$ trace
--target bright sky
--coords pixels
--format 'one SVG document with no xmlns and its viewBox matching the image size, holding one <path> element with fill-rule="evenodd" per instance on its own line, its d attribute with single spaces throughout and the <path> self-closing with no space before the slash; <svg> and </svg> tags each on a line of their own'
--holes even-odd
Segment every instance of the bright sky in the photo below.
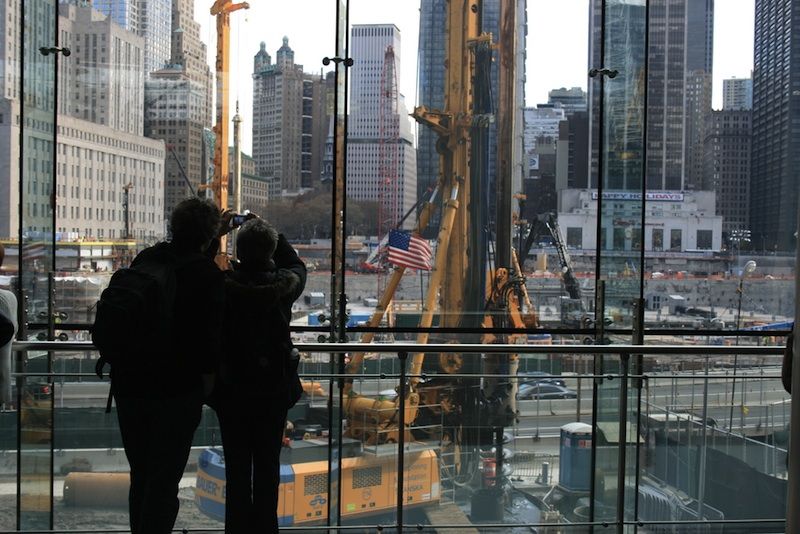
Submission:
<svg viewBox="0 0 800 534">
<path fill-rule="evenodd" d="M 289 43 L 295 53 L 295 61 L 303 65 L 306 72 L 320 72 L 322 57 L 335 55 L 335 0 L 294 0 L 287 2 L 252 0 L 250 10 L 232 13 L 231 59 L 231 110 L 237 98 L 240 102 L 240 112 L 245 122 L 243 126 L 245 152 L 250 153 L 251 140 L 249 120 L 252 107 L 252 62 L 262 40 L 273 59 L 283 36 L 289 37 Z M 585 89 L 587 85 L 588 31 L 588 0 L 528 0 L 528 16 L 526 105 L 533 105 L 547 101 L 547 92 L 553 88 L 579 86 Z M 734 77 L 749 77 L 752 69 L 753 49 L 754 0 L 715 0 L 714 70 L 713 108 L 721 108 L 722 79 Z M 401 30 L 400 88 L 410 109 L 416 100 L 416 62 L 419 22 L 419 0 L 350 0 L 350 24 L 393 23 Z M 216 34 L 214 18 L 208 13 L 212 0 L 196 1 L 196 19 L 202 24 L 201 37 L 209 47 L 209 64 L 214 65 Z"/>
</svg>

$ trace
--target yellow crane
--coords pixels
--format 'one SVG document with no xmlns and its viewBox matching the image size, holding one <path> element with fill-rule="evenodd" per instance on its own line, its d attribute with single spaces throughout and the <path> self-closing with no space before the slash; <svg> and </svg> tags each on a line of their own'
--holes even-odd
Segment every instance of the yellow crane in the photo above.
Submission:
<svg viewBox="0 0 800 534">
<path fill-rule="evenodd" d="M 228 210 L 228 188 L 229 166 L 228 141 L 229 137 L 229 120 L 230 56 L 230 13 L 244 9 L 250 9 L 247 2 L 235 3 L 230 0 L 216 0 L 210 10 L 211 15 L 216 16 L 217 33 L 216 78 L 216 123 L 213 129 L 215 135 L 214 176 L 210 185 L 201 187 L 201 189 L 210 188 L 214 196 L 214 201 L 221 210 Z M 224 236 L 220 245 L 221 257 L 221 264 L 227 264 L 227 240 Z"/>
</svg>

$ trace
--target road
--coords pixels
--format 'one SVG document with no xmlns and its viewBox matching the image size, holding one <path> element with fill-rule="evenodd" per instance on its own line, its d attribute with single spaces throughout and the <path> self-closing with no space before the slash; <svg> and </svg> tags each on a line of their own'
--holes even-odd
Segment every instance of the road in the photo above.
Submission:
<svg viewBox="0 0 800 534">
<path fill-rule="evenodd" d="M 738 429 L 743 425 L 751 429 L 761 426 L 784 428 L 788 422 L 790 408 L 787 402 L 790 397 L 784 391 L 779 379 L 760 377 L 778 375 L 780 371 L 777 367 L 744 369 L 737 373 L 736 392 L 733 415 L 733 428 Z M 652 413 L 666 410 L 691 412 L 698 416 L 702 413 L 703 405 L 704 378 L 685 373 L 666 377 L 664 373 L 650 374 L 642 392 L 643 412 L 649 408 Z M 535 400 L 519 401 L 520 422 L 516 431 L 523 435 L 539 433 L 550 435 L 556 434 L 564 424 L 578 420 L 578 402 L 573 399 L 559 400 Z M 104 407 L 108 392 L 108 382 L 70 382 L 54 385 L 55 408 Z M 731 371 L 714 371 L 708 381 L 708 416 L 714 419 L 720 428 L 727 428 L 730 417 L 730 398 L 733 381 Z M 390 392 L 397 381 L 387 380 L 357 380 L 353 388 L 365 395 L 374 396 L 379 392 Z M 591 379 L 582 379 L 581 421 L 591 422 Z M 604 380 L 603 395 L 606 399 L 614 398 L 618 382 Z M 568 388 L 577 389 L 577 378 L 565 375 Z"/>
</svg>

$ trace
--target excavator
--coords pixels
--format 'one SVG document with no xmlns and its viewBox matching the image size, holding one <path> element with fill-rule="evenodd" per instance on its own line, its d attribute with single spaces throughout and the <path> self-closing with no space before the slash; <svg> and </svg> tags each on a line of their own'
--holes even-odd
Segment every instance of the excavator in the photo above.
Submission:
<svg viewBox="0 0 800 534">
<path fill-rule="evenodd" d="M 443 110 L 417 106 L 411 117 L 436 133 L 440 169 L 436 185 L 422 204 L 414 232 L 421 235 L 432 221 L 438 221 L 435 258 L 418 323 L 417 344 L 426 344 L 435 336 L 437 341 L 456 342 L 456 338 L 430 332 L 435 322 L 446 329 L 460 331 L 458 342 L 518 344 L 527 342 L 527 332 L 539 326 L 517 257 L 511 246 L 512 149 L 510 141 L 514 118 L 514 74 L 516 43 L 516 0 L 502 0 L 499 41 L 481 30 L 482 0 L 452 0 L 447 3 L 446 53 Z M 482 460 L 494 448 L 498 464 L 503 462 L 503 429 L 516 422 L 516 380 L 482 375 L 517 375 L 517 354 L 429 354 L 421 352 L 410 355 L 407 382 L 394 400 L 360 394 L 354 384 L 364 366 L 364 353 L 351 354 L 343 384 L 344 439 L 341 445 L 341 518 L 346 519 L 392 511 L 396 503 L 396 442 L 414 443 L 413 452 L 406 452 L 406 472 L 413 473 L 414 483 L 406 486 L 406 504 L 427 506 L 439 501 L 442 486 L 481 489 L 482 477 L 478 475 Z M 279 516 L 282 525 L 303 525 L 327 521 L 328 482 L 327 440 L 291 442 L 282 456 Z M 201 454 L 195 498 L 199 508 L 212 517 L 224 517 L 224 454 L 213 447 Z M 374 313 L 365 326 L 375 328 L 382 323 L 407 268 L 395 265 Z M 492 184 L 488 170 L 489 125 L 496 120 L 498 173 Z M 496 113 L 492 106 L 491 69 L 497 57 L 501 91 Z M 492 484 L 495 488 L 503 488 L 502 467 Z M 498 198 L 494 218 L 488 202 L 491 197 Z M 360 341 L 372 343 L 375 334 L 366 331 Z M 384 449 L 394 454 L 365 453 Z M 315 456 L 311 451 L 315 449 L 326 454 Z"/>
</svg>

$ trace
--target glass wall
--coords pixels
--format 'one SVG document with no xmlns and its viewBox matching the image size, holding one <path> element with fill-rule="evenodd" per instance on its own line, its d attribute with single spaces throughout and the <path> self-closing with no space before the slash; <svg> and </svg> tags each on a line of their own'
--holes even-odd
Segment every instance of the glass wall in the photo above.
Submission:
<svg viewBox="0 0 800 534">
<path fill-rule="evenodd" d="M 7 257 L 0 283 L 16 289 L 28 320 L 17 339 L 77 342 L 65 350 L 16 352 L 17 400 L 3 411 L 1 500 L 17 507 L 0 518 L 0 528 L 126 528 L 127 465 L 114 412 L 105 413 L 108 383 L 93 376 L 97 354 L 87 342 L 97 300 L 113 273 L 146 247 L 169 237 L 169 212 L 182 198 L 199 193 L 236 212 L 251 211 L 276 224 L 308 266 L 308 281 L 292 312 L 293 338 L 300 351 L 305 397 L 291 410 L 282 453 L 281 520 L 285 526 L 365 525 L 471 525 L 483 532 L 546 523 L 586 532 L 587 523 L 644 524 L 680 532 L 718 528 L 703 521 L 752 520 L 741 532 L 783 528 L 790 401 L 779 381 L 780 350 L 794 318 L 794 245 L 784 234 L 796 221 L 763 221 L 757 205 L 771 194 L 752 185 L 751 177 L 787 149 L 759 147 L 753 132 L 782 107 L 771 103 L 769 47 L 783 41 L 767 32 L 775 11 L 756 12 L 755 3 L 676 0 L 510 0 L 394 2 L 354 0 L 304 1 L 231 11 L 228 63 L 217 64 L 217 22 L 205 3 L 100 2 L 26 3 L 2 17 L 21 55 L 4 100 L 20 121 L 3 130 L 11 162 L 0 178 L 16 200 L 0 217 Z M 224 511 L 224 457 L 215 413 L 206 407 L 180 487 L 178 528 L 221 528 Z M 216 126 L 218 113 L 231 125 L 226 138 Z M 374 347 L 336 346 L 348 342 L 373 343 Z"/>
</svg>

